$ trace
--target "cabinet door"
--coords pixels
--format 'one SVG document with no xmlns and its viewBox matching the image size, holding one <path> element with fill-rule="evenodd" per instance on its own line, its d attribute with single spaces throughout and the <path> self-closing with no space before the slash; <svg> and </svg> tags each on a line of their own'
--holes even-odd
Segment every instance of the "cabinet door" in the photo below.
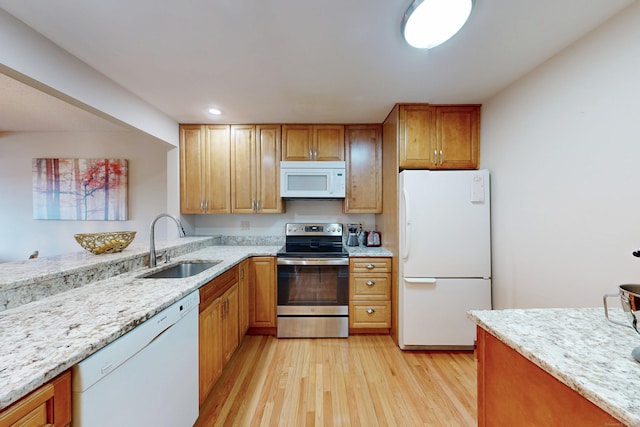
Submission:
<svg viewBox="0 0 640 427">
<path fill-rule="evenodd" d="M 478 167 L 479 147 L 479 116 L 480 106 L 441 106 L 436 108 L 436 124 L 438 164 L 437 168 L 448 169 L 474 169 Z"/>
<path fill-rule="evenodd" d="M 313 126 L 305 125 L 282 125 L 282 160 L 287 161 L 306 161 L 312 159 L 313 133 Z"/>
<path fill-rule="evenodd" d="M 257 212 L 262 213 L 282 213 L 284 210 L 283 202 L 280 196 L 280 169 L 281 147 L 281 130 L 279 125 L 260 125 L 256 127 L 256 170 L 255 174 L 256 178 L 256 186 Z"/>
<path fill-rule="evenodd" d="M 340 161 L 344 160 L 344 126 L 340 125 L 318 125 L 313 127 L 313 155 L 312 159 L 318 161 Z"/>
<path fill-rule="evenodd" d="M 347 126 L 345 130 L 345 144 L 347 181 L 346 190 L 346 197 L 344 201 L 344 213 L 382 213 L 382 152 L 381 125 L 359 125 L 357 126 Z"/>
<path fill-rule="evenodd" d="M 233 125 L 231 128 L 231 164 L 232 190 L 231 194 L 232 202 L 232 213 L 254 213 L 256 206 L 256 166 L 255 161 L 256 157 L 255 148 L 255 127 L 251 125 Z"/>
<path fill-rule="evenodd" d="M 249 318 L 251 327 L 276 327 L 276 265 L 274 257 L 252 257 L 251 262 L 250 299 L 250 314 Z"/>
<path fill-rule="evenodd" d="M 212 302 L 205 306 L 200 305 L 199 322 L 199 403 L 202 404 L 215 384 L 222 372 L 223 365 L 222 354 L 222 335 L 221 302 L 222 298 L 217 298 Z"/>
<path fill-rule="evenodd" d="M 227 363 L 237 348 L 239 343 L 239 304 L 238 285 L 236 282 L 230 289 L 226 291 L 222 298 L 223 302 L 223 331 L 222 336 L 223 362 L 223 366 Z"/>
<path fill-rule="evenodd" d="M 239 340 L 240 342 L 245 335 L 249 326 L 249 298 L 250 262 L 249 260 L 245 260 L 240 263 L 239 268 L 238 296 L 239 302 Z"/>
<path fill-rule="evenodd" d="M 399 131 L 400 157 L 399 162 L 400 168 L 417 169 L 430 169 L 435 167 L 435 158 L 432 156 L 435 149 L 435 108 L 427 105 L 401 105 L 399 111 Z"/>
<path fill-rule="evenodd" d="M 34 426 L 68 426 L 71 421 L 71 376 L 70 371 L 67 371 L 37 389 L 10 406 L 0 411 L 0 426 L 19 426 L 23 427 Z"/>
<path fill-rule="evenodd" d="M 231 213 L 230 196 L 230 131 L 228 125 L 205 125 L 206 137 L 206 161 L 204 164 L 204 171 L 206 187 L 205 197 L 205 213 Z"/>
<path fill-rule="evenodd" d="M 180 184 L 181 192 L 180 197 L 181 209 L 181 213 L 189 214 L 196 213 L 204 213 L 205 182 L 205 178 L 203 166 L 205 154 L 205 142 L 206 134 L 203 127 L 199 125 L 181 125 L 180 128 Z"/>
</svg>

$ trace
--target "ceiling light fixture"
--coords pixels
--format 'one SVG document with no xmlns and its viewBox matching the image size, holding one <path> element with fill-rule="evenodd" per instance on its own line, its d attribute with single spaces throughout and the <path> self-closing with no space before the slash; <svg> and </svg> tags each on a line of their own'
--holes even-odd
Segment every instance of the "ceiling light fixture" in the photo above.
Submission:
<svg viewBox="0 0 640 427">
<path fill-rule="evenodd" d="M 466 22 L 472 9 L 475 0 L 413 0 L 402 19 L 402 34 L 408 44 L 414 47 L 430 49 L 445 42 L 458 32 Z"/>
<path fill-rule="evenodd" d="M 213 108 L 209 108 L 208 111 L 211 115 L 221 115 L 221 111 L 219 109 Z"/>
</svg>

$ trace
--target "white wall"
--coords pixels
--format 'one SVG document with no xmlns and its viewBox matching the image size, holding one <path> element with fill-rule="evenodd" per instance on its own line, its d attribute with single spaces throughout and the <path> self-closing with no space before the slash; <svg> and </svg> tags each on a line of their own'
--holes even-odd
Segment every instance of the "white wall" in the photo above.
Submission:
<svg viewBox="0 0 640 427">
<path fill-rule="evenodd" d="M 315 222 L 340 223 L 344 224 L 351 223 L 362 223 L 366 230 L 375 229 L 375 218 L 373 214 L 355 214 L 347 215 L 342 212 L 342 201 L 314 200 L 295 201 L 289 200 L 286 204 L 286 212 L 282 214 L 203 215 L 195 215 L 195 234 L 201 235 L 256 236 L 284 236 L 284 227 L 287 222 Z M 249 229 L 243 229 L 243 223 L 248 224 Z"/>
<path fill-rule="evenodd" d="M 600 306 L 603 292 L 617 292 L 617 284 L 640 282 L 640 260 L 630 253 L 640 246 L 640 142 L 638 122 L 640 117 L 640 3 L 636 3 L 596 31 L 543 65 L 482 106 L 481 167 L 492 170 L 493 278 L 495 308 Z"/>
<path fill-rule="evenodd" d="M 130 230 L 138 231 L 134 242 L 148 241 L 148 226 L 157 214 L 167 211 L 168 202 L 167 173 L 167 150 L 171 147 L 160 143 L 156 139 L 139 132 L 125 131 L 121 132 L 72 132 L 0 134 L 0 262 L 26 259 L 31 252 L 38 249 L 41 257 L 84 250 L 74 241 L 73 234 L 87 232 Z M 32 160 L 36 157 L 80 158 L 125 158 L 129 160 L 129 221 L 49 221 L 32 219 Z M 159 226 L 157 232 L 159 239 L 167 236 L 166 227 Z"/>
</svg>

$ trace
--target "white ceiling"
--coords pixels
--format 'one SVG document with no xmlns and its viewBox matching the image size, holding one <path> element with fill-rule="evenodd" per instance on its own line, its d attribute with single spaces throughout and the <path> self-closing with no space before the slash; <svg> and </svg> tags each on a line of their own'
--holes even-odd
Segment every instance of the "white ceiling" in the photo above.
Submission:
<svg viewBox="0 0 640 427">
<path fill-rule="evenodd" d="M 400 21 L 411 0 L 102 0 L 58 0 L 53 3 L 43 0 L 0 0 L 0 7 L 180 123 L 353 123 L 382 122 L 395 102 L 481 103 L 635 1 L 627 0 L 477 0 L 469 21 L 460 33 L 446 43 L 429 51 L 412 49 L 401 40 Z M 117 126 L 72 106 L 4 77 L 0 79 L 0 130 L 52 130 Z M 207 115 L 205 111 L 211 105 L 224 111 L 218 119 Z M 50 101 L 56 104 L 54 109 L 45 108 Z"/>
</svg>

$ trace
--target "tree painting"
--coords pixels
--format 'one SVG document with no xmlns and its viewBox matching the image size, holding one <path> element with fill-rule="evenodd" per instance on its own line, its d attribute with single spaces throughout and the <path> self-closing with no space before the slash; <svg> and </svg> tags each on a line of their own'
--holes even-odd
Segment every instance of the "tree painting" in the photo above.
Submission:
<svg viewBox="0 0 640 427">
<path fill-rule="evenodd" d="M 37 158 L 32 160 L 33 188 L 33 219 L 78 220 L 127 220 L 128 161 L 124 159 L 65 159 Z"/>
</svg>

